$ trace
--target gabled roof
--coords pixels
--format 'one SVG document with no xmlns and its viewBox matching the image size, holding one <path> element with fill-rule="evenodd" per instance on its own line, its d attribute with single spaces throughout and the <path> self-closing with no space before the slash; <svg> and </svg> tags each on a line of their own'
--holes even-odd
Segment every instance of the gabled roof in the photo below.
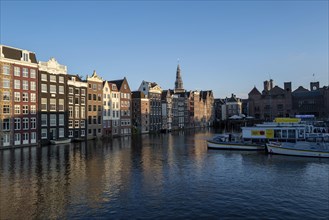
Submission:
<svg viewBox="0 0 329 220">
<path fill-rule="evenodd" d="M 293 94 L 296 93 L 304 92 L 308 92 L 310 91 L 302 86 L 300 86 L 295 90 L 294 89 Z"/>
<path fill-rule="evenodd" d="M 254 86 L 254 88 L 247 94 L 250 95 L 261 95 L 260 91 Z"/>
<path fill-rule="evenodd" d="M 108 81 L 111 83 L 117 84 L 116 85 L 119 91 L 120 89 L 121 91 L 121 87 L 125 79 L 124 77 L 124 79 L 116 80 Z"/>
<path fill-rule="evenodd" d="M 276 86 L 270 90 L 271 95 L 278 95 L 285 94 L 285 90 L 277 86 Z"/>
</svg>

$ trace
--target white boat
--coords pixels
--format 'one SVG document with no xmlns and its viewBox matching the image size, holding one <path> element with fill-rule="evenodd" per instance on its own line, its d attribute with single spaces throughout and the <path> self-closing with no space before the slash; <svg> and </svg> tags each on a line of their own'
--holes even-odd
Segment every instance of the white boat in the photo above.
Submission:
<svg viewBox="0 0 329 220">
<path fill-rule="evenodd" d="M 309 135 L 309 134 L 314 132 L 314 126 L 310 124 L 306 124 L 301 122 L 300 118 L 277 118 L 272 122 L 267 122 L 250 127 L 242 127 L 242 133 L 238 139 L 237 139 L 232 135 L 230 139 L 228 134 L 217 135 L 212 139 L 207 141 L 208 148 L 223 149 L 250 150 L 266 150 L 266 144 L 272 141 L 283 142 L 289 142 L 304 141 Z"/>
<path fill-rule="evenodd" d="M 233 134 L 224 134 L 222 135 L 215 136 L 213 139 L 207 141 L 207 144 L 208 148 L 213 149 L 220 149 L 239 150 L 264 150 L 265 148 L 265 146 L 260 144 L 254 144 L 250 142 L 245 142 L 239 138 L 240 137 Z"/>
<path fill-rule="evenodd" d="M 295 156 L 318 157 L 325 158 L 329 158 L 329 134 L 314 134 L 314 135 L 310 134 L 308 138 L 304 141 L 297 141 L 293 143 L 291 142 L 271 142 L 266 145 L 268 153 L 273 154 L 288 155 Z M 316 137 L 311 137 L 315 135 L 316 135 Z"/>
<path fill-rule="evenodd" d="M 71 142 L 71 139 L 68 139 L 64 138 L 62 139 L 58 139 L 50 140 L 50 143 L 54 145 L 62 144 L 66 144 Z"/>
</svg>

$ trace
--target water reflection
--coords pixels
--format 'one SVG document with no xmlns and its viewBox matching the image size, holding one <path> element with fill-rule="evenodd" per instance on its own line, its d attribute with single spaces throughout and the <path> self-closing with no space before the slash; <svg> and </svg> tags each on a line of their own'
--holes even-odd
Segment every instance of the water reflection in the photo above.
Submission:
<svg viewBox="0 0 329 220">
<path fill-rule="evenodd" d="M 189 131 L 168 134 L 146 135 L 77 143 L 59 146 L 35 147 L 0 151 L 0 215 L 0 219 L 61 218 L 80 217 L 87 218 L 91 217 L 134 218 L 145 217 L 149 218 L 192 217 L 242 217 L 247 215 L 257 218 L 266 216 L 272 218 L 286 213 L 287 208 L 277 204 L 279 202 L 286 205 L 287 201 L 303 210 L 298 216 L 324 216 L 329 201 L 324 194 L 329 194 L 329 161 L 319 159 L 271 156 L 256 152 L 244 152 L 207 150 L 206 141 L 214 132 L 210 130 L 202 130 L 197 132 Z M 266 204 L 270 209 L 277 210 L 271 212 L 263 205 L 255 210 L 251 203 Z M 306 200 L 312 200 L 315 204 L 310 208 Z M 295 211 L 292 205 L 288 206 L 291 214 Z M 218 208 L 214 209 L 208 203 L 213 204 Z"/>
</svg>

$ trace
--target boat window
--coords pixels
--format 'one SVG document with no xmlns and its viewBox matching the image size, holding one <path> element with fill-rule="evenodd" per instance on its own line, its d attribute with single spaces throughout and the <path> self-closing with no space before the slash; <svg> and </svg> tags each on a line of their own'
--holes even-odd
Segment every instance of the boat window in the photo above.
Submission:
<svg viewBox="0 0 329 220">
<path fill-rule="evenodd" d="M 296 137 L 296 135 L 295 130 L 288 130 L 288 138 L 293 139 L 297 138 Z"/>
<path fill-rule="evenodd" d="M 281 138 L 281 130 L 274 130 L 274 138 Z"/>
<path fill-rule="evenodd" d="M 287 130 L 282 130 L 282 138 L 287 138 Z"/>
</svg>

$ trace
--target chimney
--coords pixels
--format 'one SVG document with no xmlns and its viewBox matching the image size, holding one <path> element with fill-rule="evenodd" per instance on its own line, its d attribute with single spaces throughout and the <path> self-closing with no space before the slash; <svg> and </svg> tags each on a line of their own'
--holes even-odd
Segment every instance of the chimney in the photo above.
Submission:
<svg viewBox="0 0 329 220">
<path fill-rule="evenodd" d="M 264 89 L 265 91 L 269 91 L 269 81 L 265 80 L 267 81 L 264 81 Z"/>
<path fill-rule="evenodd" d="M 273 87 L 273 81 L 274 80 L 270 79 L 270 86 L 269 84 L 271 90 Z"/>
<path fill-rule="evenodd" d="M 291 82 L 285 82 L 284 85 L 284 90 L 287 92 L 291 92 L 292 88 Z"/>
</svg>

